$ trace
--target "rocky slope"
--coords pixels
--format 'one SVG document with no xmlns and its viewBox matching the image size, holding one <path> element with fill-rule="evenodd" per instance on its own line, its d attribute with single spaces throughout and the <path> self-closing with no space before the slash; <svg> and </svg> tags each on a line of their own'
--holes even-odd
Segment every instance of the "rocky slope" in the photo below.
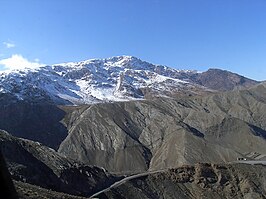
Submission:
<svg viewBox="0 0 266 199">
<path fill-rule="evenodd" d="M 231 90 L 237 86 L 241 86 L 245 87 L 257 84 L 259 82 L 226 71 L 218 70 L 210 70 L 204 73 L 199 73 L 195 71 L 183 70 L 178 70 L 165 66 L 152 64 L 131 56 L 120 56 L 104 59 L 95 59 L 83 61 L 75 63 L 65 63 L 42 67 L 35 69 L 27 69 L 0 73 L 0 102 L 9 103 L 19 101 L 34 103 L 45 104 L 49 103 L 56 104 L 87 104 L 110 101 L 125 101 L 137 99 L 149 98 L 156 96 L 192 95 L 205 93 L 213 90 Z"/>
<path fill-rule="evenodd" d="M 26 183 L 19 181 L 14 181 L 15 186 L 18 193 L 18 198 L 21 199 L 63 199 L 86 199 L 87 197 L 78 196 L 66 194 L 67 193 L 53 191 L 49 189 L 45 189 L 41 187 L 27 183 Z"/>
<path fill-rule="evenodd" d="M 103 199 L 112 198 L 136 199 L 138 198 L 145 199 L 172 199 L 176 198 L 185 199 L 200 199 L 215 198 L 219 199 L 230 198 L 244 199 L 266 198 L 266 166 L 256 165 L 255 166 L 242 164 L 228 165 L 204 164 L 197 164 L 194 166 L 186 166 L 170 169 L 167 171 L 151 174 L 130 180 L 95 197 Z"/>
<path fill-rule="evenodd" d="M 39 143 L 24 139 L 14 137 L 4 131 L 0 131 L 0 148 L 6 160 L 8 168 L 11 174 L 12 178 L 18 181 L 24 182 L 40 186 L 44 188 L 76 195 L 88 196 L 97 191 L 111 184 L 119 179 L 109 174 L 103 169 L 85 165 L 63 156 L 52 149 L 45 146 Z"/>
<path fill-rule="evenodd" d="M 199 162 L 228 162 L 236 160 L 239 157 L 245 157 L 249 154 L 254 152 L 262 155 L 266 154 L 266 125 L 265 121 L 266 105 L 266 91 L 265 84 L 262 84 L 247 90 L 240 90 L 203 96 L 174 98 L 160 98 L 152 100 L 89 105 L 90 106 L 73 107 L 64 121 L 69 130 L 69 134 L 61 144 L 58 151 L 66 156 L 74 158 L 87 164 L 94 164 L 108 169 L 113 172 L 135 172 L 180 166 L 184 164 L 193 164 Z"/>
</svg>

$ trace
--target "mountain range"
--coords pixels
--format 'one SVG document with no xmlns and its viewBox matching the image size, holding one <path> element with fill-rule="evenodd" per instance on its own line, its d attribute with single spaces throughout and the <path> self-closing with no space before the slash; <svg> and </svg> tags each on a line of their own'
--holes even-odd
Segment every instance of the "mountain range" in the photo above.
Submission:
<svg viewBox="0 0 266 199">
<path fill-rule="evenodd" d="M 219 198 L 266 198 L 266 182 L 264 178 L 265 167 L 246 164 L 237 160 L 266 162 L 266 82 L 259 82 L 225 70 L 213 69 L 203 72 L 175 69 L 165 66 L 152 64 L 131 56 L 120 56 L 104 59 L 94 59 L 73 63 L 64 63 L 32 69 L 0 72 L 0 147 L 20 197 L 24 198 L 61 197 L 69 198 L 93 196 L 103 198 Z"/>
<path fill-rule="evenodd" d="M 2 97 L 8 97 L 9 101 L 20 101 L 20 100 L 38 103 L 50 103 L 66 105 L 72 105 L 97 103 L 101 102 L 138 100 L 158 96 L 166 96 L 170 97 L 182 94 L 192 95 L 209 92 L 231 90 L 238 87 L 248 87 L 254 85 L 258 82 L 230 72 L 216 69 L 211 69 L 202 73 L 196 71 L 186 70 L 178 70 L 165 66 L 152 64 L 131 56 L 119 56 L 106 59 L 94 59 L 73 63 L 65 63 L 42 67 L 35 69 L 27 69 L 5 72 L 0 72 L 0 92 Z"/>
</svg>

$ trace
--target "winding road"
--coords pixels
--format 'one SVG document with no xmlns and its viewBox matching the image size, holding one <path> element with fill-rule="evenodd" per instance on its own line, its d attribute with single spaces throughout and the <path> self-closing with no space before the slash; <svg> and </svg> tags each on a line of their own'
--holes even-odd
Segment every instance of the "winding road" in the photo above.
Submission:
<svg viewBox="0 0 266 199">
<path fill-rule="evenodd" d="M 104 192 L 108 191 L 113 188 L 118 186 L 130 180 L 140 177 L 145 176 L 151 174 L 157 173 L 165 171 L 169 170 L 168 169 L 164 169 L 162 170 L 150 171 L 138 174 L 137 174 L 123 178 L 122 180 L 116 182 L 110 186 L 96 193 L 89 197 L 90 199 L 97 198 L 97 196 Z"/>
<path fill-rule="evenodd" d="M 145 176 L 151 174 L 167 171 L 169 169 L 161 169 L 163 170 L 150 171 L 133 175 L 131 176 L 126 177 L 121 180 L 116 182 L 110 186 L 96 193 L 89 197 L 90 199 L 97 198 L 97 196 L 104 192 L 109 191 L 109 190 L 118 186 L 130 180 L 140 177 Z M 243 160 L 239 161 L 230 162 L 230 164 L 242 163 L 246 164 L 255 165 L 259 164 L 260 165 L 266 165 L 266 161 L 250 160 Z"/>
</svg>

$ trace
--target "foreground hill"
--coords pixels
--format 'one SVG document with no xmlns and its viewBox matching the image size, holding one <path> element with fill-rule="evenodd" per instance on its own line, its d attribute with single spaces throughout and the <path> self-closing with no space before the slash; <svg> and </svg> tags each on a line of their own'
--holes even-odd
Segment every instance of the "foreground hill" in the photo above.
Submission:
<svg viewBox="0 0 266 199">
<path fill-rule="evenodd" d="M 0 149 L 6 159 L 7 165 L 13 179 L 23 182 L 28 183 L 56 191 L 77 195 L 88 196 L 95 192 L 104 188 L 119 179 L 109 174 L 103 169 L 91 166 L 85 165 L 75 161 L 68 157 L 62 156 L 52 149 L 45 146 L 39 143 L 24 139 L 14 137 L 4 131 L 0 131 Z M 26 188 L 27 186 L 20 185 Z"/>
<path fill-rule="evenodd" d="M 184 166 L 156 172 L 137 175 L 122 180 L 111 186 L 113 188 L 107 188 L 98 193 L 95 193 L 92 198 L 99 198 L 103 199 L 112 198 L 121 198 L 128 199 L 132 198 L 151 199 L 161 199 L 159 198 L 169 199 L 180 198 L 180 199 L 215 198 L 219 199 L 228 198 L 235 198 L 240 199 L 244 198 L 248 199 L 261 198 L 266 198 L 266 192 L 265 185 L 266 179 L 266 173 L 265 166 L 259 165 L 235 164 L 228 165 L 222 164 L 206 164 L 202 163 L 191 166 Z M 64 194 L 65 193 L 56 192 L 22 182 L 16 181 L 14 182 L 20 198 L 30 199 L 37 198 L 83 198 Z"/>
<path fill-rule="evenodd" d="M 57 192 L 50 189 L 46 189 L 38 186 L 27 183 L 26 183 L 19 181 L 13 181 L 15 185 L 16 191 L 17 189 L 19 199 L 63 199 L 86 199 L 87 197 L 78 196 L 72 195 L 67 194 L 63 192 Z"/>
<path fill-rule="evenodd" d="M 266 166 L 256 165 L 255 166 L 242 164 L 226 165 L 204 164 L 197 164 L 194 166 L 185 166 L 171 169 L 157 173 L 149 174 L 129 180 L 120 185 L 114 187 L 100 194 L 95 196 L 95 198 L 108 199 L 106 198 L 143 199 L 172 199 L 176 198 L 185 199 L 190 199 L 215 198 L 219 199 L 230 198 L 243 199 L 241 198 L 250 199 L 266 198 Z"/>
</svg>

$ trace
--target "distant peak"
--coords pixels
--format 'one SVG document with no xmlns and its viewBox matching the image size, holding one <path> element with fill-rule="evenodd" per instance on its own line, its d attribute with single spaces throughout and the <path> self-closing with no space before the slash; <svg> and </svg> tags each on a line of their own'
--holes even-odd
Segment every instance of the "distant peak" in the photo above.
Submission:
<svg viewBox="0 0 266 199">
<path fill-rule="evenodd" d="M 229 72 L 229 71 L 217 68 L 210 68 L 206 71 L 216 71 L 225 72 Z"/>
<path fill-rule="evenodd" d="M 125 55 L 121 55 L 123 56 L 116 56 L 109 58 L 105 59 L 108 61 L 119 62 L 129 62 L 135 60 L 141 60 L 137 58 L 137 57 Z"/>
</svg>

